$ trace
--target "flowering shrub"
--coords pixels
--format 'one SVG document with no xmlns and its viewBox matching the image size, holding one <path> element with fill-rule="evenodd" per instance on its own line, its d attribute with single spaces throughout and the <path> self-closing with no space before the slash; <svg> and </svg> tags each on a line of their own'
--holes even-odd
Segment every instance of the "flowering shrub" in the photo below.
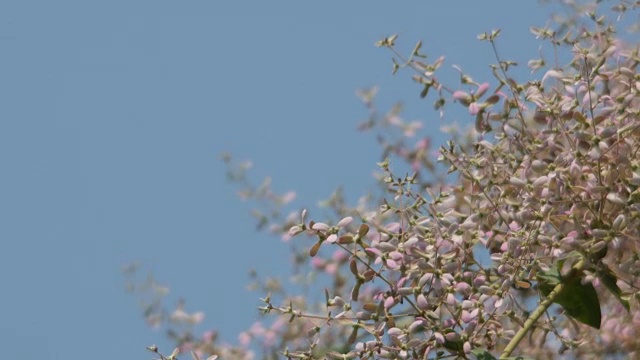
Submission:
<svg viewBox="0 0 640 360">
<path fill-rule="evenodd" d="M 247 183 L 242 193 L 249 198 L 263 200 L 274 207 L 257 214 L 260 223 L 290 242 L 296 257 L 297 280 L 317 289 L 320 280 L 303 276 L 309 272 L 323 273 L 324 295 L 317 303 L 314 298 L 286 294 L 285 287 L 274 281 L 261 282 L 256 273 L 256 287 L 266 293 L 260 312 L 277 315 L 274 321 L 257 323 L 239 336 L 240 347 L 218 344 L 215 331 L 196 338 L 187 328 L 168 333 L 179 345 L 172 355 L 163 356 L 155 346 L 148 347 L 162 359 L 173 359 L 181 352 L 192 352 L 194 358 L 249 359 L 257 357 L 247 346 L 255 340 L 265 358 L 310 359 L 463 359 L 552 358 L 565 353 L 579 358 L 640 357 L 640 251 L 640 101 L 640 46 L 616 33 L 616 21 L 640 6 L 640 2 L 623 1 L 612 7 L 619 19 L 611 20 L 595 5 L 566 4 L 577 14 L 548 27 L 530 29 L 555 55 L 556 61 L 566 53 L 569 59 L 565 65 L 549 64 L 541 57 L 526 64 L 540 80 L 519 82 L 510 76 L 510 69 L 518 64 L 501 58 L 497 48 L 498 30 L 479 35 L 495 52 L 497 64 L 492 65 L 494 81 L 480 84 L 460 70 L 461 85 L 454 87 L 442 84 L 436 75 L 445 58 L 427 64 L 419 42 L 406 59 L 396 48 L 396 35 L 380 40 L 376 45 L 393 51 L 393 72 L 403 69 L 415 71 L 414 80 L 421 86 L 421 98 L 435 97 L 434 107 L 442 116 L 448 103 L 466 108 L 475 121 L 468 131 L 451 130 L 452 139 L 438 150 L 438 163 L 434 163 L 428 138 L 409 143 L 421 123 L 404 123 L 396 108 L 380 118 L 373 104 L 375 90 L 359 94 L 372 115 L 360 128 L 379 131 L 383 154 L 380 180 L 386 194 L 364 196 L 355 207 L 348 206 L 339 190 L 324 203 L 335 215 L 332 220 L 317 221 L 305 209 L 283 218 L 277 210 L 291 200 L 294 194 L 276 195 L 268 185 L 253 187 Z M 147 301 L 147 321 L 156 325 L 165 320 L 181 325 L 200 322 L 202 314 L 187 314 L 181 306 L 170 315 L 163 312 L 159 299 Z M 246 167 L 235 167 L 227 155 L 232 177 L 244 184 Z M 389 158 L 406 164 L 413 173 L 398 176 Z"/>
</svg>

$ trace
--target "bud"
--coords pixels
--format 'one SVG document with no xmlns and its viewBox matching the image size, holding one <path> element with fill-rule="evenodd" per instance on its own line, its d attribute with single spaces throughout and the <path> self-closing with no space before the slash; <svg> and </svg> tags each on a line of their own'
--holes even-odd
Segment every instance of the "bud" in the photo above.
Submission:
<svg viewBox="0 0 640 360">
<path fill-rule="evenodd" d="M 613 230 L 618 231 L 619 231 L 625 228 L 627 224 L 627 222 L 626 218 L 624 214 L 621 214 L 617 216 L 613 223 L 612 228 Z"/>
</svg>

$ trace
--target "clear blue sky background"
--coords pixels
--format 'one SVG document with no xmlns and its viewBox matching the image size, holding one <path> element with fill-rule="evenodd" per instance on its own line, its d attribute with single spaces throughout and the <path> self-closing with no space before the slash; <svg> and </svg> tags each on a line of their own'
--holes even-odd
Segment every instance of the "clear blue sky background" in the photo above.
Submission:
<svg viewBox="0 0 640 360">
<path fill-rule="evenodd" d="M 120 266 L 137 259 L 162 282 L 171 286 L 173 299 L 186 296 L 189 310 L 206 311 L 205 327 L 221 328 L 223 339 L 235 343 L 237 334 L 257 318 L 258 295 L 245 290 L 250 267 L 266 274 L 286 274 L 289 252 L 279 240 L 255 232 L 248 205 L 237 200 L 235 187 L 227 182 L 219 155 L 223 150 L 255 162 L 255 180 L 272 174 L 276 190 L 298 190 L 298 203 L 312 205 L 342 183 L 353 201 L 374 181 L 370 177 L 379 153 L 372 137 L 356 133 L 356 124 L 368 114 L 354 94 L 356 89 L 380 84 L 379 106 L 384 110 L 397 100 L 406 101 L 405 119 L 426 119 L 425 133 L 435 135 L 440 123 L 429 102 L 418 99 L 419 88 L 405 75 L 391 77 L 390 52 L 373 47 L 374 41 L 398 31 L 400 47 L 409 52 L 418 39 L 424 39 L 424 50 L 432 58 L 446 54 L 445 73 L 455 74 L 450 66 L 457 63 L 480 79 L 490 80 L 487 63 L 495 61 L 488 46 L 474 39 L 478 33 L 498 27 L 504 31 L 500 40 L 503 56 L 523 62 L 537 55 L 538 44 L 528 32 L 529 25 L 543 25 L 547 11 L 533 2 L 497 1 L 493 2 L 273 1 L 2 1 L 0 5 L 0 328 L 3 359 L 151 359 L 144 347 L 156 342 L 170 351 L 168 342 L 145 326 L 134 299 L 125 293 Z"/>
</svg>

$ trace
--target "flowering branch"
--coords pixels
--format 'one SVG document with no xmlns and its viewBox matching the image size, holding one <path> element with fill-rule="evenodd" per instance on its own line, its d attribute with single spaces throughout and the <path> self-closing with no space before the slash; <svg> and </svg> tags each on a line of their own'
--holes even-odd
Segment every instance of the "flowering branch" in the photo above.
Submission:
<svg viewBox="0 0 640 360">
<path fill-rule="evenodd" d="M 560 281 L 536 308 L 515 335 L 506 346 L 500 357 L 501 358 L 508 358 L 516 348 L 525 335 L 530 332 L 538 320 L 547 310 L 552 304 L 556 302 L 559 295 L 562 294 L 566 287 L 566 283 Z M 572 267 L 573 272 L 581 273 L 584 269 L 585 262 L 581 260 Z"/>
</svg>

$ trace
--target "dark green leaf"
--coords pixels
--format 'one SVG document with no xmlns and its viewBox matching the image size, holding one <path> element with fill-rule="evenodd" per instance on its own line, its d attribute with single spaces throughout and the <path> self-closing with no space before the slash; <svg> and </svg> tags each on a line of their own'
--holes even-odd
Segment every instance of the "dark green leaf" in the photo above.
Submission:
<svg viewBox="0 0 640 360">
<path fill-rule="evenodd" d="M 419 51 L 422 45 L 422 41 L 418 41 L 418 42 L 414 48 L 412 52 L 412 56 L 418 56 L 420 55 Z"/>
<path fill-rule="evenodd" d="M 603 263 L 598 263 L 598 269 L 597 274 L 600 279 L 607 288 L 619 301 L 625 308 L 629 313 L 630 307 L 628 299 L 624 298 L 620 289 L 617 284 L 617 278 L 615 274 Z"/>
<path fill-rule="evenodd" d="M 424 87 L 425 88 L 421 91 L 420 96 L 421 98 L 425 98 L 426 97 L 431 86 L 430 84 L 425 84 Z"/>
<path fill-rule="evenodd" d="M 551 291 L 561 282 L 559 272 L 554 268 L 552 268 L 547 271 L 543 272 L 539 272 L 536 274 L 539 287 L 540 290 L 544 296 L 548 296 Z"/>
<path fill-rule="evenodd" d="M 452 341 L 446 340 L 445 341 L 443 345 L 446 349 L 453 351 L 459 351 L 463 350 L 463 341 L 461 340 L 456 340 Z"/>
<path fill-rule="evenodd" d="M 496 356 L 495 358 L 491 353 L 486 350 L 482 349 L 474 349 L 470 352 L 476 357 L 477 360 L 496 360 Z"/>
<path fill-rule="evenodd" d="M 392 58 L 393 66 L 392 74 L 395 75 L 400 67 L 400 65 L 395 61 L 397 60 L 393 59 Z"/>
<path fill-rule="evenodd" d="M 591 283 L 581 284 L 581 277 L 570 277 L 565 284 L 565 288 L 557 298 L 557 303 L 563 307 L 568 314 L 577 320 L 599 330 L 601 321 L 601 314 L 599 300 L 596 291 Z"/>
<path fill-rule="evenodd" d="M 477 360 L 497 360 L 497 358 L 493 356 L 490 352 L 484 349 L 474 349 L 470 352 L 476 357 Z M 501 358 L 501 360 L 533 360 L 533 358 L 526 357 L 520 356 L 514 356 L 516 357 L 511 357 Z"/>
<path fill-rule="evenodd" d="M 580 274 L 573 272 L 563 278 L 557 269 L 553 268 L 545 272 L 537 275 L 540 290 L 546 297 L 561 281 L 564 285 L 563 290 L 557 295 L 554 302 L 563 307 L 567 314 L 580 322 L 598 329 L 600 328 L 601 316 L 600 306 L 596 291 L 591 283 L 582 284 Z"/>
</svg>

